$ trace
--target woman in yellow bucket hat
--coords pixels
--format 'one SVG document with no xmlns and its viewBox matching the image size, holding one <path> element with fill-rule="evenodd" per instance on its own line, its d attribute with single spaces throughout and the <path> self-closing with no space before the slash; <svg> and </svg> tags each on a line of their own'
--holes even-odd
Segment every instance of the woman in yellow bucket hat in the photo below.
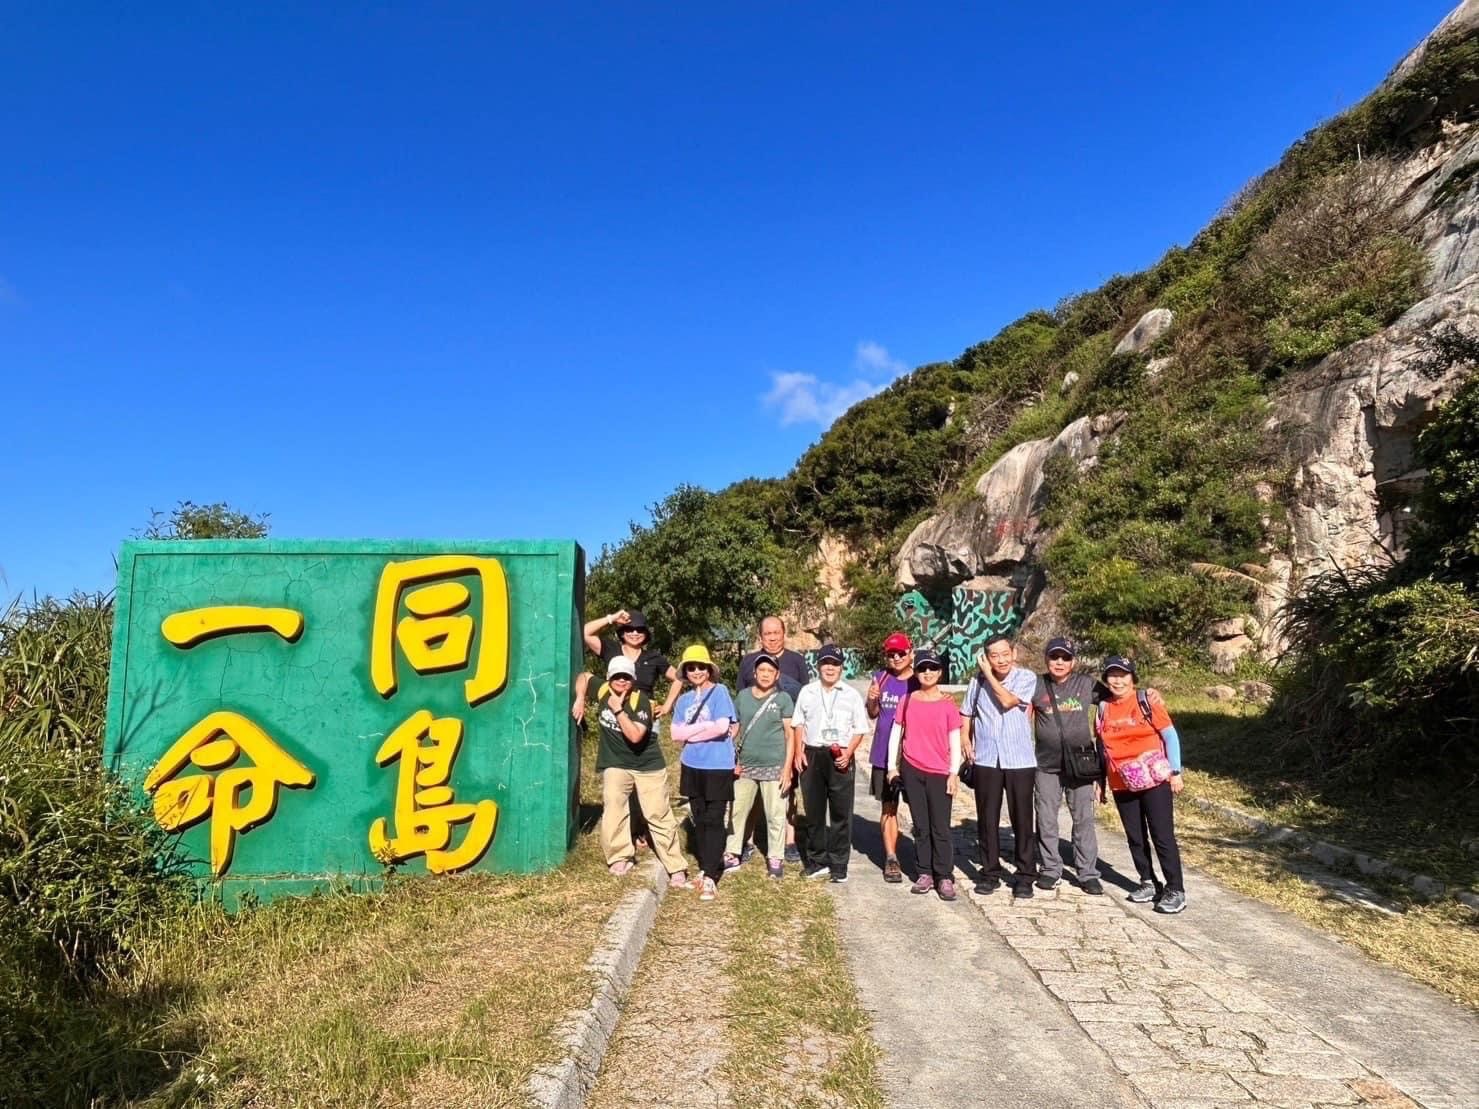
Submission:
<svg viewBox="0 0 1479 1109">
<path fill-rule="evenodd" d="M 678 668 L 683 681 L 690 686 L 678 698 L 672 713 L 672 738 L 681 745 L 680 793 L 688 800 L 695 833 L 696 848 L 701 876 L 695 883 L 700 891 L 700 900 L 713 901 L 722 874 L 727 809 L 734 796 L 735 737 L 738 715 L 728 689 L 718 682 L 719 673 L 706 646 L 697 643 L 685 649 Z"/>
</svg>

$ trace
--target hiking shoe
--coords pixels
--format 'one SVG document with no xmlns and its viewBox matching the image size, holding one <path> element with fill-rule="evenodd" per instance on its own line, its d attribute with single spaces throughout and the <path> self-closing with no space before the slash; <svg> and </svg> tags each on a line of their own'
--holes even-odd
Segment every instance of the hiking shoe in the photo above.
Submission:
<svg viewBox="0 0 1479 1109">
<path fill-rule="evenodd" d="M 831 876 L 831 872 L 829 867 L 822 865 L 814 865 L 805 869 L 802 876 L 806 879 L 818 879 Z"/>
<path fill-rule="evenodd" d="M 742 861 L 740 857 L 735 855 L 726 853 L 723 858 L 723 866 L 724 872 L 728 873 L 740 868 Z"/>
<path fill-rule="evenodd" d="M 925 894 L 929 892 L 934 888 L 934 884 L 932 876 L 928 875 L 921 875 L 911 886 L 910 892 L 914 894 Z"/>
<path fill-rule="evenodd" d="M 848 879 L 848 874 L 844 871 L 830 872 L 830 882 L 837 884 L 847 883 Z"/>
<path fill-rule="evenodd" d="M 1102 896 L 1104 892 L 1103 885 L 1099 879 L 1088 879 L 1082 883 L 1083 893 L 1093 896 Z"/>
<path fill-rule="evenodd" d="M 903 879 L 903 875 L 900 866 L 896 857 L 890 856 L 885 862 L 883 874 L 883 878 L 886 882 L 893 883 L 901 883 Z"/>
<path fill-rule="evenodd" d="M 740 864 L 748 863 L 751 858 L 756 854 L 757 849 L 753 843 L 748 843 L 743 846 L 740 857 Z"/>
<path fill-rule="evenodd" d="M 673 873 L 669 878 L 669 889 L 683 889 L 688 887 L 688 878 L 686 870 Z"/>
<path fill-rule="evenodd" d="M 1018 881 L 1015 885 L 1013 891 L 1013 897 L 1016 899 L 1031 899 L 1034 895 L 1034 890 L 1033 883 L 1028 880 L 1024 879 Z"/>
<path fill-rule="evenodd" d="M 783 878 L 783 865 L 781 859 L 767 859 L 767 874 L 771 879 L 780 880 Z"/>
<path fill-rule="evenodd" d="M 974 884 L 974 893 L 981 895 L 988 895 L 994 893 L 999 887 L 1001 883 L 999 879 L 993 876 L 988 876 L 982 878 Z"/>
<path fill-rule="evenodd" d="M 717 895 L 717 889 L 716 884 L 712 878 L 706 877 L 703 880 L 699 897 L 699 901 L 714 901 Z"/>
<path fill-rule="evenodd" d="M 785 848 L 784 853 L 784 862 L 791 864 L 799 864 L 801 860 L 799 849 L 793 844 Z"/>
<path fill-rule="evenodd" d="M 1127 896 L 1127 900 L 1133 903 L 1142 904 L 1153 902 L 1156 898 L 1158 891 L 1155 883 L 1148 880 L 1142 882 Z"/>
<path fill-rule="evenodd" d="M 957 895 L 954 881 L 949 878 L 943 878 L 938 885 L 938 895 L 941 900 L 949 902 L 955 900 Z"/>
<path fill-rule="evenodd" d="M 609 865 L 608 869 L 611 874 L 618 877 L 624 876 L 632 871 L 635 865 L 632 860 L 623 859 L 615 862 Z"/>
<path fill-rule="evenodd" d="M 1057 889 L 1061 882 L 1061 876 L 1053 876 L 1041 875 L 1035 882 L 1036 888 L 1045 891 L 1051 891 Z"/>
<path fill-rule="evenodd" d="M 1181 913 L 1186 907 L 1186 897 L 1183 891 L 1175 890 L 1167 890 L 1156 904 L 1154 911 L 1167 914 Z"/>
</svg>

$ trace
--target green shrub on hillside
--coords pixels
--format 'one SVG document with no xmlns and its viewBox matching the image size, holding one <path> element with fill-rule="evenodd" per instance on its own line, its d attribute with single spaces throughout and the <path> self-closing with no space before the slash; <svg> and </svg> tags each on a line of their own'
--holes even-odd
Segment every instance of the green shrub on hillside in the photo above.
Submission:
<svg viewBox="0 0 1479 1109">
<path fill-rule="evenodd" d="M 1280 711 L 1297 726 L 1294 741 L 1322 770 L 1345 777 L 1366 780 L 1447 775 L 1466 783 L 1479 769 L 1479 598 L 1459 583 L 1424 580 L 1396 585 L 1387 571 L 1333 572 L 1311 581 L 1288 605 L 1286 629 L 1294 649 L 1292 667 L 1283 679 Z"/>
<path fill-rule="evenodd" d="M 1436 419 L 1418 435 L 1415 452 L 1417 463 L 1429 472 L 1418 502 L 1418 526 L 1411 541 L 1409 561 L 1438 578 L 1479 583 L 1479 374 L 1472 373 L 1440 411 Z M 1436 345 L 1448 345 L 1447 358 L 1479 363 L 1479 338 L 1441 332 Z"/>
<path fill-rule="evenodd" d="M 1044 554 L 1050 581 L 1062 593 L 1064 613 L 1082 638 L 1104 650 L 1130 650 L 1156 640 L 1164 644 L 1196 644 L 1211 621 L 1237 612 L 1243 600 L 1231 585 L 1187 572 L 1192 561 L 1236 565 L 1256 559 L 1263 536 L 1263 509 L 1252 488 L 1258 475 L 1274 470 L 1276 461 L 1262 429 L 1267 407 L 1258 380 L 1248 374 L 1177 397 L 1173 403 L 1126 384 L 1117 392 L 1126 420 L 1119 433 L 1106 441 L 1095 464 L 1085 471 L 1065 456 L 1051 461 L 1046 471 L 1044 523 L 1056 531 Z"/>
<path fill-rule="evenodd" d="M 710 641 L 719 629 L 750 631 L 766 613 L 778 612 L 813 588 L 804 558 L 782 547 L 766 517 L 779 509 L 775 490 L 765 483 L 745 482 L 717 495 L 685 484 L 652 508 L 651 525 L 631 524 L 629 537 L 618 546 L 604 548 L 587 576 L 586 612 L 599 615 L 626 607 L 641 608 L 652 626 L 654 645 L 669 651 L 693 641 Z"/>
</svg>

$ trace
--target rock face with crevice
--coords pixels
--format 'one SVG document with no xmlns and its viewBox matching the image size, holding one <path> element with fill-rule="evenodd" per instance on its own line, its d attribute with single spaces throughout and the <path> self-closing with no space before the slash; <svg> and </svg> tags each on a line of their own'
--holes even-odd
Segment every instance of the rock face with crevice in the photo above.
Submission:
<svg viewBox="0 0 1479 1109">
<path fill-rule="evenodd" d="M 1284 383 L 1275 396 L 1268 430 L 1290 440 L 1294 465 L 1292 496 L 1286 508 L 1290 536 L 1286 558 L 1271 562 L 1271 586 L 1287 596 L 1318 572 L 1377 564 L 1404 555 L 1412 503 L 1426 476 L 1413 460 L 1414 440 L 1457 386 L 1464 371 L 1460 366 L 1434 378 L 1422 372 L 1429 336 L 1446 325 L 1479 334 L 1479 160 L 1479 129 L 1471 125 L 1402 162 L 1396 184 L 1429 264 L 1428 295 L 1381 332 L 1335 353 Z M 1266 656 L 1281 649 L 1276 621 L 1266 626 L 1261 645 Z"/>
<path fill-rule="evenodd" d="M 1268 539 L 1246 622 L 1208 629 L 1207 650 L 1217 672 L 1232 673 L 1245 655 L 1275 656 L 1282 648 L 1277 614 L 1285 600 L 1318 572 L 1372 565 L 1403 554 L 1415 495 L 1427 476 L 1413 462 L 1414 441 L 1464 375 L 1462 366 L 1432 378 L 1422 371 L 1433 331 L 1451 325 L 1479 335 L 1479 123 L 1434 126 L 1430 141 L 1396 165 L 1389 185 L 1429 263 L 1426 296 L 1384 330 L 1335 353 L 1283 382 L 1274 395 L 1267 431 L 1288 443 L 1293 478 L 1284 497 L 1260 488 Z M 929 518 L 914 529 L 897 555 L 897 585 L 941 591 L 957 585 L 985 589 L 1016 589 L 1026 620 L 1023 637 L 1035 640 L 1064 629 L 1052 603 L 1041 620 L 1034 617 L 1038 604 L 1055 599 L 1039 562 L 1046 538 L 1041 527 L 1043 468 L 1053 458 L 1066 455 L 1082 467 L 1093 466 L 1104 437 L 1114 435 L 1124 417 L 1108 414 L 1077 420 L 1052 439 L 1036 439 L 1013 447 L 982 476 L 968 499 Z M 1175 323 L 1174 312 L 1159 306 L 1145 313 L 1114 347 L 1115 355 L 1144 356 Z M 1455 10 L 1439 29 L 1479 27 L 1479 0 L 1470 0 Z M 1146 364 L 1146 376 L 1155 379 L 1171 360 L 1163 356 Z M 1401 64 L 1409 67 L 1423 46 Z"/>
</svg>

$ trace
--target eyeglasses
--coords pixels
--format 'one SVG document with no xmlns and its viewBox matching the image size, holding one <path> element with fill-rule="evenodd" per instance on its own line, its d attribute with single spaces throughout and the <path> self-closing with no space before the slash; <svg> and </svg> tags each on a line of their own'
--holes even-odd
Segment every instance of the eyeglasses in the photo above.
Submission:
<svg viewBox="0 0 1479 1109">
<path fill-rule="evenodd" d="M 1073 656 L 1060 652 L 1056 652 L 1047 656 L 1049 660 L 1056 661 L 1073 661 Z"/>
<path fill-rule="evenodd" d="M 897 650 L 891 650 L 884 653 L 886 658 L 902 658 L 907 657 L 908 653 L 907 651 Z"/>
</svg>

